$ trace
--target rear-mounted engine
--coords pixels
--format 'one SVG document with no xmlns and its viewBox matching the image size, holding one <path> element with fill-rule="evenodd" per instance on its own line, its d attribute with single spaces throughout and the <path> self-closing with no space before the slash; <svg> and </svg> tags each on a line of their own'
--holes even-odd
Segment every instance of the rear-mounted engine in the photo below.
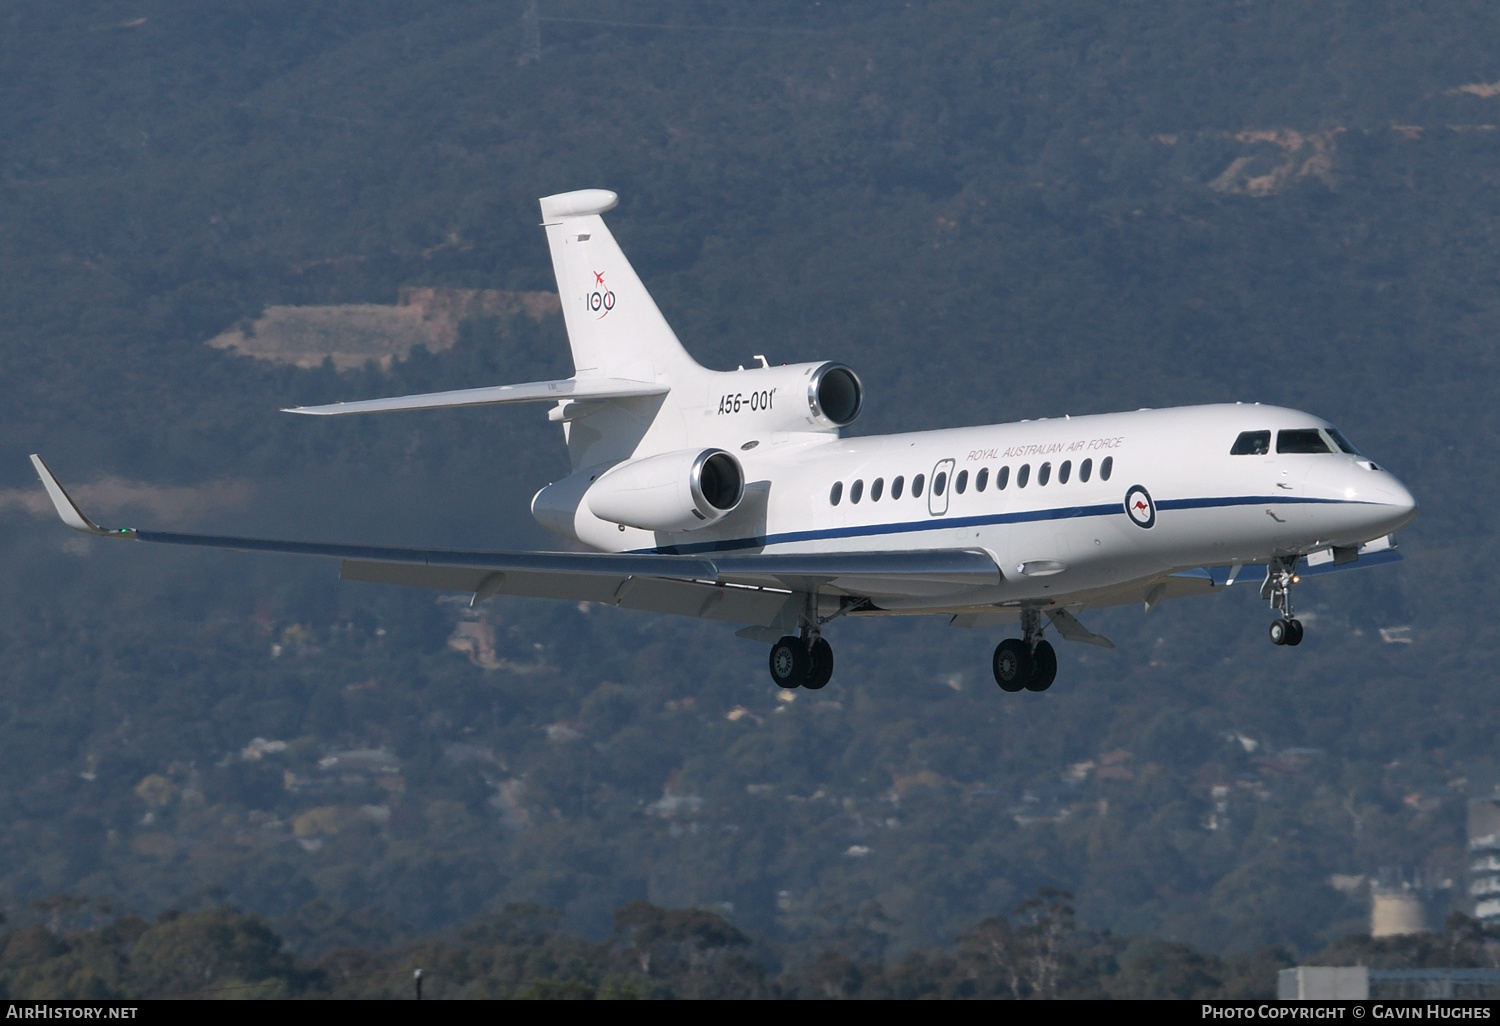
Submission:
<svg viewBox="0 0 1500 1026">
<path fill-rule="evenodd" d="M 837 430 L 853 422 L 861 411 L 864 396 L 862 384 L 853 370 L 838 362 L 759 367 L 712 374 L 709 385 L 709 410 L 720 418 L 734 417 L 748 426 L 764 430 L 794 432 Z"/>
<path fill-rule="evenodd" d="M 738 507 L 744 492 L 744 473 L 738 460 L 725 450 L 713 449 L 682 451 L 625 462 L 604 473 L 588 490 L 585 497 L 588 509 L 602 520 L 655 532 L 667 533 L 693 530 L 718 521 Z"/>
<path fill-rule="evenodd" d="M 810 377 L 808 388 L 808 403 L 811 419 L 820 425 L 839 428 L 846 426 L 854 421 L 862 409 L 863 397 L 862 384 L 852 369 L 837 363 L 825 363 L 818 367 Z"/>
</svg>

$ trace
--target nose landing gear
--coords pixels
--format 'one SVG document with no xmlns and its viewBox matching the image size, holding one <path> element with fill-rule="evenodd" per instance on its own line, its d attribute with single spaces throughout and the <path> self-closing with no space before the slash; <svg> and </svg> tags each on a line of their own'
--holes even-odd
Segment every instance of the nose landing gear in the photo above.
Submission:
<svg viewBox="0 0 1500 1026">
<path fill-rule="evenodd" d="M 1281 614 L 1269 627 L 1269 638 L 1275 645 L 1298 646 L 1304 637 L 1303 625 L 1293 617 L 1293 608 L 1291 600 L 1291 587 L 1300 580 L 1295 572 L 1298 556 L 1277 558 L 1268 565 L 1267 576 L 1261 590 L 1261 597 L 1269 602 L 1270 606 Z"/>
<path fill-rule="evenodd" d="M 1050 643 L 1040 638 L 1041 630 L 1040 615 L 1034 608 L 1022 611 L 1023 639 L 1006 639 L 997 646 L 992 659 L 993 672 L 997 683 L 1004 692 L 1015 693 L 1025 690 L 1040 692 L 1047 690 L 1053 683 L 1057 670 L 1056 654 Z"/>
<path fill-rule="evenodd" d="M 1294 646 L 1299 645 L 1303 637 L 1303 628 L 1299 620 L 1278 618 L 1270 625 L 1269 634 L 1272 644 Z"/>
</svg>

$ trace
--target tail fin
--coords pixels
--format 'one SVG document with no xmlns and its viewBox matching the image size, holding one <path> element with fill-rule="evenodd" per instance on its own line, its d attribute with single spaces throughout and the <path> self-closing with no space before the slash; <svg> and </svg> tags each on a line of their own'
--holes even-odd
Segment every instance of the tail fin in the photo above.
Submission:
<svg viewBox="0 0 1500 1026">
<path fill-rule="evenodd" d="M 630 265 L 600 215 L 616 206 L 617 194 L 604 190 L 585 190 L 542 197 L 540 204 L 578 380 L 600 377 L 671 383 L 674 377 L 697 368 Z"/>
</svg>

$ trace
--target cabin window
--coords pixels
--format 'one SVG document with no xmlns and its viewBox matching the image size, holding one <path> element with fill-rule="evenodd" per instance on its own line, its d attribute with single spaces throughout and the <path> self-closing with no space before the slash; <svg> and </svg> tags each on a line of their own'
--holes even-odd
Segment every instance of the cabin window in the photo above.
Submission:
<svg viewBox="0 0 1500 1026">
<path fill-rule="evenodd" d="M 1001 468 L 996 477 L 996 485 L 997 491 L 1006 489 L 1009 482 L 1010 473 L 1008 465 Z"/>
<path fill-rule="evenodd" d="M 911 492 L 912 497 L 916 498 L 921 496 L 925 478 L 923 474 L 916 474 L 912 481 Z"/>
<path fill-rule="evenodd" d="M 977 491 L 982 492 L 986 490 L 989 474 L 989 468 L 983 467 L 977 473 L 975 479 L 975 486 Z"/>
<path fill-rule="evenodd" d="M 830 493 L 830 504 L 834 506 L 838 506 L 842 498 L 843 488 L 842 482 L 835 482 L 832 487 Z"/>
<path fill-rule="evenodd" d="M 956 476 L 954 484 L 956 494 L 963 494 L 967 487 L 969 474 L 967 470 L 963 470 Z"/>
<path fill-rule="evenodd" d="M 1270 447 L 1270 430 L 1262 431 L 1247 431 L 1240 434 L 1235 441 L 1231 449 L 1231 455 L 1264 455 L 1269 453 Z"/>
<path fill-rule="evenodd" d="M 1113 456 L 1107 456 L 1101 461 L 1100 468 L 1100 479 L 1107 482 L 1111 477 L 1113 466 Z"/>
<path fill-rule="evenodd" d="M 870 491 L 870 497 L 873 502 L 879 501 L 882 496 L 884 483 L 882 478 L 877 478 L 872 483 Z"/>
<path fill-rule="evenodd" d="M 858 479 L 851 485 L 850 492 L 850 500 L 852 504 L 858 504 L 863 497 L 864 483 L 862 479 Z"/>
<path fill-rule="evenodd" d="M 939 496 L 943 495 L 947 481 L 947 475 L 946 471 L 940 471 L 934 477 L 932 483 L 932 490 L 935 495 Z"/>
<path fill-rule="evenodd" d="M 1334 428 L 1327 428 L 1327 434 L 1343 452 L 1352 455 L 1361 455 L 1358 451 L 1347 439 L 1340 431 Z"/>
<path fill-rule="evenodd" d="M 891 496 L 893 500 L 899 500 L 902 496 L 904 485 L 904 476 L 898 476 L 892 481 Z"/>
<path fill-rule="evenodd" d="M 1016 479 L 1018 488 L 1025 488 L 1028 484 L 1030 473 L 1030 464 L 1025 464 L 1018 470 Z"/>
<path fill-rule="evenodd" d="M 1039 486 L 1046 486 L 1050 480 L 1051 470 L 1051 466 L 1050 462 L 1044 462 L 1040 467 L 1038 473 L 1038 482 Z"/>
<path fill-rule="evenodd" d="M 1328 453 L 1332 451 L 1328 443 L 1317 429 L 1292 429 L 1277 431 L 1277 454 L 1317 454 Z"/>
<path fill-rule="evenodd" d="M 1092 469 L 1092 459 L 1086 459 L 1080 464 L 1079 471 L 1079 477 L 1080 481 L 1085 483 L 1090 480 Z"/>
<path fill-rule="evenodd" d="M 1059 468 L 1058 479 L 1060 484 L 1066 484 L 1069 480 L 1072 466 L 1071 461 L 1064 461 Z"/>
</svg>

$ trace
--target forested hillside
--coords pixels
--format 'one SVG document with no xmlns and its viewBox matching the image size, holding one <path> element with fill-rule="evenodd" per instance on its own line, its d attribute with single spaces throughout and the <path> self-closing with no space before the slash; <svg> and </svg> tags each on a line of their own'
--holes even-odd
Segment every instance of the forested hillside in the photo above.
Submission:
<svg viewBox="0 0 1500 1026">
<path fill-rule="evenodd" d="M 560 0 L 526 3 L 14 2 L 0 19 L 0 519 L 0 903 L 14 910 L 56 894 L 105 898 L 144 917 L 224 899 L 267 918 L 304 953 L 401 943 L 527 902 L 558 911 L 560 929 L 602 942 L 628 902 L 711 909 L 798 959 L 834 946 L 856 961 L 945 945 L 1047 886 L 1071 890 L 1082 925 L 1241 954 L 1267 944 L 1306 954 L 1365 926 L 1368 899 L 1329 880 L 1385 872 L 1443 882 L 1438 914 L 1464 898 L 1464 802 L 1497 782 L 1495 681 L 1496 329 L 1500 327 L 1500 14 L 1489 4 L 1103 3 L 776 3 Z M 716 624 L 499 598 L 474 611 L 446 597 L 344 583 L 327 562 L 87 541 L 52 520 L 25 457 L 37 451 L 110 522 L 375 542 L 493 547 L 552 546 L 527 513 L 531 494 L 567 468 L 559 431 L 531 407 L 308 422 L 275 411 L 299 403 L 565 376 L 571 370 L 559 317 L 469 317 L 451 348 L 345 371 L 270 363 L 204 344 L 278 306 L 396 302 L 403 288 L 552 290 L 536 197 L 589 186 L 621 194 L 609 224 L 690 351 L 708 366 L 837 358 L 857 368 L 868 389 L 860 433 L 1213 401 L 1282 403 L 1324 415 L 1414 490 L 1423 512 L 1400 539 L 1406 563 L 1303 585 L 1307 643 L 1273 649 L 1256 591 L 1090 617 L 1118 650 L 1062 648 L 1059 683 L 1046 695 L 1002 696 L 988 675 L 997 632 L 953 630 L 940 620 L 837 623 L 838 675 L 822 693 L 777 693 L 761 647 Z"/>
</svg>

